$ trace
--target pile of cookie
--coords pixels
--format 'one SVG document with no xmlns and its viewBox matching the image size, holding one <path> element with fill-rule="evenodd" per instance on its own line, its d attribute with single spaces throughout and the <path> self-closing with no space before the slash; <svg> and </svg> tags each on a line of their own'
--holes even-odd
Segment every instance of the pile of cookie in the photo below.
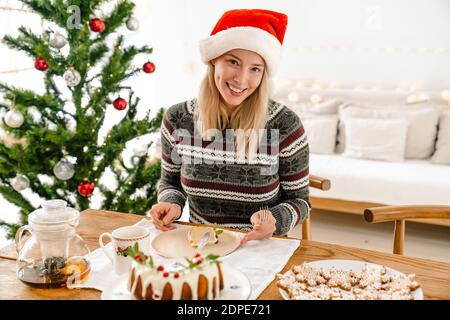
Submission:
<svg viewBox="0 0 450 320">
<path fill-rule="evenodd" d="M 284 274 L 277 274 L 277 286 L 286 291 L 290 299 L 297 300 L 413 300 L 413 291 L 417 289 L 419 285 L 415 279 L 415 275 L 411 274 L 405 277 L 397 275 L 388 275 L 384 266 L 380 267 L 365 265 L 362 271 L 357 273 L 350 270 L 344 270 L 333 267 L 327 271 L 320 268 L 315 268 L 305 264 L 294 266 Z"/>
</svg>

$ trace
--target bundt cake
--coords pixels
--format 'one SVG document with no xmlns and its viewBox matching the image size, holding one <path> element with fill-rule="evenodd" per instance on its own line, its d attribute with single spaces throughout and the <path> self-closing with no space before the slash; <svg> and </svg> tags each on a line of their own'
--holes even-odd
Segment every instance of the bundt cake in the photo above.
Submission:
<svg viewBox="0 0 450 320">
<path fill-rule="evenodd" d="M 162 265 L 155 266 L 152 257 L 144 255 L 141 251 L 130 252 L 133 261 L 128 280 L 128 287 L 133 299 L 158 300 L 209 300 L 214 299 L 219 296 L 220 292 L 224 287 L 224 283 L 220 264 L 217 260 L 218 256 L 213 255 L 203 256 L 198 254 L 191 260 L 186 258 L 187 264 L 174 271 L 170 271 Z"/>
</svg>

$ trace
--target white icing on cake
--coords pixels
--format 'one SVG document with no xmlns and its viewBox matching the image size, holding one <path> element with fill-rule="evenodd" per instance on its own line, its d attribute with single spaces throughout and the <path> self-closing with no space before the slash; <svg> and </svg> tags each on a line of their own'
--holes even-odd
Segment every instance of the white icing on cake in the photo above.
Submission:
<svg viewBox="0 0 450 320">
<path fill-rule="evenodd" d="M 142 289 L 141 296 L 145 298 L 148 286 L 151 284 L 153 293 L 153 299 L 162 299 L 164 288 L 168 282 L 171 286 L 172 290 L 172 300 L 180 300 L 182 296 L 183 283 L 188 283 L 193 300 L 198 300 L 198 288 L 200 275 L 203 275 L 208 281 L 207 299 L 212 300 L 214 296 L 218 297 L 220 290 L 220 278 L 218 262 L 214 261 L 203 261 L 198 267 L 192 268 L 188 268 L 178 271 L 158 271 L 157 267 L 151 267 L 133 260 L 131 272 L 134 272 L 134 280 L 131 284 L 131 275 L 128 280 L 128 287 L 134 298 L 139 277 L 141 279 Z M 214 287 L 216 292 L 214 293 Z"/>
</svg>

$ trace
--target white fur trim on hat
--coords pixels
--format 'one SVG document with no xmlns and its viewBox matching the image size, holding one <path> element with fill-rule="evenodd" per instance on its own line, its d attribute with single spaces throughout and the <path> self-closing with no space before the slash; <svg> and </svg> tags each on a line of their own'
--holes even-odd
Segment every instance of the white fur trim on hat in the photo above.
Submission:
<svg viewBox="0 0 450 320">
<path fill-rule="evenodd" d="M 202 61 L 206 64 L 211 60 L 233 49 L 244 49 L 256 52 L 265 60 L 268 73 L 271 77 L 276 73 L 281 54 L 281 50 L 282 46 L 276 37 L 268 32 L 256 27 L 234 27 L 220 32 L 200 41 L 199 46 Z"/>
</svg>

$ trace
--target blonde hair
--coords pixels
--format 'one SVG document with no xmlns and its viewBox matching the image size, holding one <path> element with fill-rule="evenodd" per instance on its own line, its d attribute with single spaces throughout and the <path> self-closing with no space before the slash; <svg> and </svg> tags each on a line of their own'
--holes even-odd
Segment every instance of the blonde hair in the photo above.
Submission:
<svg viewBox="0 0 450 320">
<path fill-rule="evenodd" d="M 235 130 L 240 129 L 244 131 L 245 135 L 240 134 L 235 137 L 234 143 L 235 149 L 242 160 L 245 157 L 250 160 L 254 158 L 266 124 L 267 119 L 270 90 L 270 83 L 265 68 L 260 84 L 256 90 L 248 97 L 234 110 L 229 118 L 224 104 L 221 99 L 221 95 L 215 83 L 214 76 L 214 66 L 209 62 L 206 75 L 201 83 L 198 99 L 197 122 L 197 127 L 203 139 L 211 140 L 213 135 L 212 131 L 217 130 L 222 131 L 229 127 Z"/>
</svg>

